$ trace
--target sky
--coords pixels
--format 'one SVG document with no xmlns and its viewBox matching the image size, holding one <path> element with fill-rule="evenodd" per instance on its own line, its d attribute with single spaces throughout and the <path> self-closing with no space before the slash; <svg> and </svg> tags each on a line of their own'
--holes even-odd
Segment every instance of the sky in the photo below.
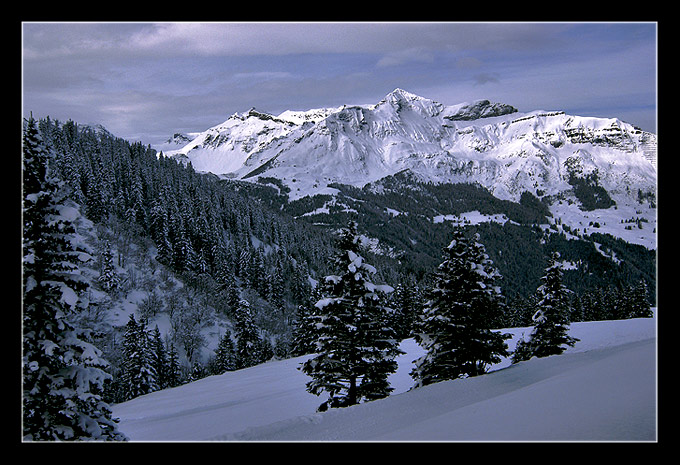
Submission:
<svg viewBox="0 0 680 465">
<path fill-rule="evenodd" d="M 22 27 L 22 114 L 87 124 L 101 124 L 118 137 L 153 145 L 162 143 L 176 133 L 201 132 L 224 121 L 230 116 L 253 108 L 276 115 L 284 111 L 351 105 L 375 104 L 397 87 L 447 105 L 483 99 L 512 105 L 521 112 L 537 110 L 559 111 L 582 116 L 616 117 L 650 132 L 656 132 L 657 110 L 657 24 L 653 22 L 578 23 L 522 22 L 459 23 L 453 22 L 171 22 L 156 23 L 128 22 L 23 22 Z"/>
</svg>

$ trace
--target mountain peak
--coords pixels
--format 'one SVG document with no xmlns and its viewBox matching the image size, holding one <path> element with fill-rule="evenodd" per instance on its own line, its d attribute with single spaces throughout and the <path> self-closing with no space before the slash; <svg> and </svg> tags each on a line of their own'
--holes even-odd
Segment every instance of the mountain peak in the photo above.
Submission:
<svg viewBox="0 0 680 465">
<path fill-rule="evenodd" d="M 412 93 L 400 88 L 396 88 L 386 96 L 386 98 L 391 97 L 405 99 L 413 100 L 420 99 L 424 99 L 424 98 Z"/>
<path fill-rule="evenodd" d="M 417 95 L 400 88 L 396 88 L 386 95 L 380 102 L 388 102 L 392 103 L 401 102 L 435 102 L 431 100 Z"/>
<path fill-rule="evenodd" d="M 374 108 L 378 108 L 385 104 L 395 108 L 398 112 L 406 108 L 407 108 L 429 116 L 437 116 L 443 110 L 444 106 L 440 103 L 417 95 L 399 88 L 396 88 L 384 97 Z"/>
</svg>

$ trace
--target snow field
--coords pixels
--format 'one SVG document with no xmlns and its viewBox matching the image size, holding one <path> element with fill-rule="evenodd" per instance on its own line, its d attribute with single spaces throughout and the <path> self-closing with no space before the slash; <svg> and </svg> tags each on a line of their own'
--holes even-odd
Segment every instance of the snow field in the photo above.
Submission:
<svg viewBox="0 0 680 465">
<path fill-rule="evenodd" d="M 297 369 L 307 356 L 270 362 L 245 369 L 205 378 L 179 387 L 156 392 L 113 406 L 114 416 L 120 418 L 120 429 L 133 441 L 571 441 L 655 441 L 656 434 L 656 318 L 572 323 L 570 335 L 581 340 L 561 355 L 527 361 L 512 366 L 508 358 L 493 367 L 490 373 L 478 377 L 448 381 L 408 391 L 414 383 L 409 374 L 413 362 L 423 351 L 411 338 L 402 342 L 401 347 L 406 353 L 398 358 L 399 368 L 389 379 L 395 391 L 389 398 L 317 414 L 315 409 L 325 398 L 307 393 L 304 385 L 310 379 Z M 519 337 L 532 328 L 513 328 L 505 330 L 514 336 L 507 343 L 512 350 Z"/>
<path fill-rule="evenodd" d="M 478 377 L 439 383 L 370 403 L 335 411 L 330 414 L 301 417 L 276 424 L 250 429 L 233 436 L 236 440 L 319 441 L 615 441 L 646 441 L 655 439 L 654 340 L 648 340 L 595 351 L 567 354 L 554 359 L 536 359 Z"/>
</svg>

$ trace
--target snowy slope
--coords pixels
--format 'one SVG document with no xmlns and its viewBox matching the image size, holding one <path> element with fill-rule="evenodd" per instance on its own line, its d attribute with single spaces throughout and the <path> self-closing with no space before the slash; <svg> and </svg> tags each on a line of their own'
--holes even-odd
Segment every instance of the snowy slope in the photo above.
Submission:
<svg viewBox="0 0 680 465">
<path fill-rule="evenodd" d="M 288 111 L 276 116 L 254 110 L 233 116 L 223 123 L 207 130 L 180 149 L 165 153 L 191 162 L 195 169 L 235 178 L 253 180 L 259 175 L 279 178 L 291 188 L 291 199 L 327 191 L 328 184 L 335 182 L 360 186 L 406 169 L 437 182 L 478 182 L 500 199 L 518 200 L 523 191 L 553 195 L 569 189 L 567 161 L 585 175 L 597 169 L 603 187 L 611 194 L 637 195 L 638 189 L 654 192 L 656 183 L 656 137 L 617 119 L 573 116 L 560 112 L 535 111 L 523 113 L 508 105 L 483 100 L 449 106 L 412 94 L 401 89 L 396 89 L 373 106 L 351 106 L 295 112 Z"/>
<path fill-rule="evenodd" d="M 597 322 L 572 323 L 570 334 L 581 341 L 561 355 L 511 365 L 507 359 L 493 367 L 493 371 L 480 377 L 448 381 L 410 391 L 412 381 L 408 375 L 412 362 L 422 351 L 412 340 L 403 341 L 402 347 L 407 353 L 399 359 L 399 370 L 389 379 L 396 391 L 387 399 L 316 414 L 315 409 L 324 400 L 306 392 L 304 385 L 309 379 L 296 369 L 305 357 L 269 362 L 258 366 L 207 378 L 175 388 L 153 393 L 113 406 L 114 416 L 121 418 L 120 428 L 133 441 L 418 441 L 497 440 L 548 441 L 655 441 L 656 435 L 656 320 L 652 318 Z M 506 330 L 514 335 L 509 344 L 511 350 L 526 327 Z"/>
</svg>

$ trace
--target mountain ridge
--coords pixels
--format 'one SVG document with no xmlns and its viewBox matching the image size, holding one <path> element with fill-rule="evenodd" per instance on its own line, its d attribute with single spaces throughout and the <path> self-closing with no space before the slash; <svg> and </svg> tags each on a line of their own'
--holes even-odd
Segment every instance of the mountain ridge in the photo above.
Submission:
<svg viewBox="0 0 680 465">
<path fill-rule="evenodd" d="M 276 116 L 250 108 L 248 112 L 234 114 L 224 122 L 201 133 L 183 147 L 164 154 L 191 163 L 197 171 L 210 172 L 223 177 L 255 181 L 261 176 L 278 178 L 291 189 L 291 199 L 333 191 L 328 186 L 338 182 L 359 187 L 404 170 L 410 170 L 434 182 L 477 182 L 499 198 L 517 201 L 524 191 L 557 195 L 571 189 L 569 182 L 575 166 L 583 176 L 596 172 L 603 187 L 612 194 L 637 195 L 638 191 L 654 192 L 656 184 L 656 136 L 615 118 L 600 118 L 569 115 L 562 111 L 539 110 L 522 113 L 510 105 L 481 100 L 448 106 L 398 88 L 374 105 L 333 107 L 301 111 L 288 110 Z"/>
</svg>

